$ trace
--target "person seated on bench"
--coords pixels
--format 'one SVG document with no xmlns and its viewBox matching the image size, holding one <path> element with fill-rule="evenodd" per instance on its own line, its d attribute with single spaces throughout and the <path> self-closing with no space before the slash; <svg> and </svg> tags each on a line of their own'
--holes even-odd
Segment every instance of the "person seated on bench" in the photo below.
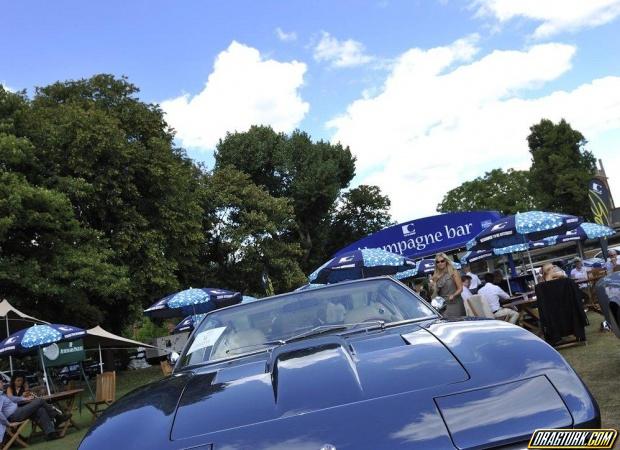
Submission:
<svg viewBox="0 0 620 450">
<path fill-rule="evenodd" d="M 25 380 L 25 376 L 21 373 L 16 372 L 11 376 L 10 385 L 7 387 L 6 392 L 7 396 L 12 397 L 22 397 L 30 393 L 28 384 Z"/>
<path fill-rule="evenodd" d="M 478 294 L 488 303 L 495 318 L 508 321 L 515 325 L 519 317 L 519 313 L 513 309 L 501 307 L 499 299 L 509 299 L 511 296 L 502 289 L 493 283 L 495 278 L 494 274 L 488 273 L 484 277 L 485 283 L 483 287 L 478 290 Z"/>
<path fill-rule="evenodd" d="M 4 384 L 0 379 L 0 442 L 3 437 L 7 426 L 12 423 L 21 422 L 28 419 L 35 421 L 43 430 L 47 440 L 51 440 L 59 438 L 59 434 L 55 431 L 56 426 L 70 419 L 70 415 L 63 414 L 42 399 L 30 395 L 22 397 L 10 396 L 4 393 Z"/>
</svg>

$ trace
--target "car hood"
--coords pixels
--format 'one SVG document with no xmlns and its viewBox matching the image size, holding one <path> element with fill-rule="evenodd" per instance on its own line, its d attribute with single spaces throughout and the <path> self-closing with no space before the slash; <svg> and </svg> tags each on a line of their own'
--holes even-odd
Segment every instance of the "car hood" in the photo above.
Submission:
<svg viewBox="0 0 620 450">
<path fill-rule="evenodd" d="M 475 420 L 475 405 L 502 409 L 511 392 L 516 392 L 520 401 L 541 405 L 529 409 L 526 418 L 535 417 L 538 422 L 551 426 L 571 426 L 573 420 L 550 382 L 544 377 L 536 377 L 532 368 L 528 384 L 481 390 L 472 395 L 452 396 L 478 387 L 448 342 L 458 346 L 447 332 L 451 324 L 443 323 L 436 329 L 412 325 L 345 338 L 337 335 L 329 335 L 282 345 L 270 352 L 179 373 L 134 392 L 115 404 L 98 420 L 81 445 L 81 449 L 98 448 L 97 442 L 109 442 L 111 434 L 123 435 L 126 448 L 207 448 L 214 443 L 214 449 L 271 448 L 277 443 L 285 448 L 318 449 L 338 437 L 338 448 L 383 448 L 388 441 L 393 445 L 415 442 L 416 448 L 455 448 L 450 433 L 460 433 L 462 440 L 469 443 L 469 427 L 479 425 L 458 419 L 458 411 L 469 409 L 471 418 Z M 503 434 L 505 440 L 513 439 L 526 426 L 513 419 L 511 431 Z M 471 363 L 474 373 L 479 370 L 474 359 Z M 463 352 L 463 358 L 468 359 L 473 355 Z M 136 432 L 148 425 L 148 432 Z M 540 417 L 547 416 L 553 417 L 546 422 Z M 358 436 L 357 441 L 351 441 L 351 436 Z M 435 335 L 445 333 L 441 340 Z"/>
</svg>

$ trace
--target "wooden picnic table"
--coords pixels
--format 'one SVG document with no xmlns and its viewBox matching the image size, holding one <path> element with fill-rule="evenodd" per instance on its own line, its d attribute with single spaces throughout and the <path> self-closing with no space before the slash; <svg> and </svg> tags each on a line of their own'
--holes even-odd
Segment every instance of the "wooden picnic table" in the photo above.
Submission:
<svg viewBox="0 0 620 450">
<path fill-rule="evenodd" d="M 41 396 L 40 398 L 58 406 L 59 409 L 65 414 L 69 414 L 72 412 L 76 399 L 85 389 L 72 389 L 70 390 L 62 391 L 49 395 Z M 80 428 L 74 420 L 72 417 L 58 428 L 59 436 L 64 437 L 69 427 L 73 427 L 79 430 Z"/>
<path fill-rule="evenodd" d="M 520 315 L 518 324 L 524 328 L 539 336 L 542 334 L 542 330 L 540 326 L 540 317 L 537 300 L 533 292 L 528 292 L 519 295 L 513 296 L 509 299 L 503 302 L 502 305 L 504 307 L 517 309 Z M 526 320 L 528 315 L 532 320 Z"/>
</svg>

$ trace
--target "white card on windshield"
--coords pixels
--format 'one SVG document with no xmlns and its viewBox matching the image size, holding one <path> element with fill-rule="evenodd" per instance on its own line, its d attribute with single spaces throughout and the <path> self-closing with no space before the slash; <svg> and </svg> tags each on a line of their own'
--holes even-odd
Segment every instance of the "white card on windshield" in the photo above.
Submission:
<svg viewBox="0 0 620 450">
<path fill-rule="evenodd" d="M 190 348 L 187 352 L 188 355 L 196 351 L 212 346 L 222 334 L 227 327 L 219 327 L 203 331 L 197 334 Z"/>
</svg>

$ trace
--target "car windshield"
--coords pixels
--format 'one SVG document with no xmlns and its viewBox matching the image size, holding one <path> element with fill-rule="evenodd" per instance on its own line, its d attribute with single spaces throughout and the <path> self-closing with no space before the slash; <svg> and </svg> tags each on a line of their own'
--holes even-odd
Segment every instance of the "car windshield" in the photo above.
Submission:
<svg viewBox="0 0 620 450">
<path fill-rule="evenodd" d="M 435 311 L 416 295 L 395 281 L 388 278 L 380 278 L 332 285 L 317 289 L 291 293 L 225 309 L 208 314 L 187 342 L 180 360 L 180 366 L 193 365 L 266 350 L 276 345 L 324 333 L 351 330 L 403 321 L 436 317 Z"/>
</svg>

